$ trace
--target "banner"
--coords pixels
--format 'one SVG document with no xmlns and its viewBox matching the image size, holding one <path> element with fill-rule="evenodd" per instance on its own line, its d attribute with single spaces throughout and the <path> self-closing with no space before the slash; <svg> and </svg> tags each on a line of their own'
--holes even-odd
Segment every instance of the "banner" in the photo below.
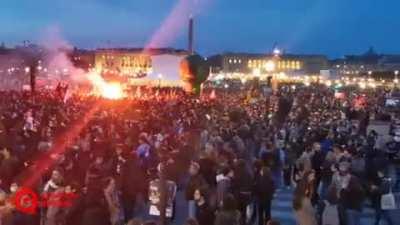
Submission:
<svg viewBox="0 0 400 225">
<path fill-rule="evenodd" d="M 161 195 L 161 186 L 160 181 L 161 180 L 157 179 L 150 182 L 149 191 L 149 197 L 150 203 L 149 214 L 153 216 L 160 216 L 161 206 L 161 201 L 160 203 Z M 177 186 L 176 186 L 175 182 L 171 181 L 166 181 L 166 189 L 167 191 L 166 196 L 167 200 L 166 205 L 166 217 L 168 218 L 172 218 L 173 214 L 174 204 L 174 198 L 175 200 Z"/>
</svg>

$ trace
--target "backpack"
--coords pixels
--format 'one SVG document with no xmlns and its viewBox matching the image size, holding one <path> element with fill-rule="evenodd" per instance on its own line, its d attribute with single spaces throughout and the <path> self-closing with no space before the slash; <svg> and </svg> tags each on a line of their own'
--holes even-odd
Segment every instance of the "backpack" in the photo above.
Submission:
<svg viewBox="0 0 400 225">
<path fill-rule="evenodd" d="M 339 214 L 337 205 L 331 205 L 327 200 L 324 201 L 325 205 L 322 215 L 322 225 L 339 225 Z"/>
</svg>

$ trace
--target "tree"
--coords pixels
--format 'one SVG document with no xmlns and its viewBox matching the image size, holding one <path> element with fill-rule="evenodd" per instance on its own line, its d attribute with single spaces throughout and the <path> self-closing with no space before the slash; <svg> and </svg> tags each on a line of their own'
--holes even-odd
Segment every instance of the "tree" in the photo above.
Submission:
<svg viewBox="0 0 400 225">
<path fill-rule="evenodd" d="M 180 66 L 180 76 L 182 80 L 185 84 L 185 87 L 186 91 L 197 94 L 201 93 L 200 92 L 201 84 L 205 81 L 207 80 L 209 73 L 208 67 L 206 62 L 202 56 L 198 55 L 191 55 L 186 57 L 181 61 Z"/>
</svg>

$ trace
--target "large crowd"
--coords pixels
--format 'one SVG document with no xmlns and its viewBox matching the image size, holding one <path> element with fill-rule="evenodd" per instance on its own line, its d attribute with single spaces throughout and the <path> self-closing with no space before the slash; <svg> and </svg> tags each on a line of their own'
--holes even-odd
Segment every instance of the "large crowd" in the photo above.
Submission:
<svg viewBox="0 0 400 225">
<path fill-rule="evenodd" d="M 293 213 L 298 225 L 359 225 L 363 207 L 372 207 L 375 211 L 375 225 L 383 218 L 390 224 L 394 224 L 389 212 L 391 207 L 387 200 L 394 189 L 399 187 L 397 180 L 390 179 L 395 154 L 400 147 L 400 133 L 393 132 L 394 140 L 385 140 L 378 132 L 368 129 L 371 116 L 381 114 L 385 111 L 379 100 L 384 94 L 365 95 L 362 104 L 354 104 L 358 99 L 338 98 L 329 88 L 316 86 L 295 89 L 284 87 L 274 94 L 266 96 L 258 90 L 223 93 L 203 91 L 201 98 L 189 95 L 178 89 L 141 89 L 140 96 L 118 100 L 108 100 L 96 97 L 73 95 L 67 99 L 49 91 L 37 92 L 34 96 L 26 92 L 5 91 L 0 93 L 0 225 L 93 225 L 158 224 L 158 217 L 144 222 L 135 209 L 139 203 L 152 204 L 153 196 L 149 196 L 149 185 L 162 176 L 180 192 L 184 193 L 187 206 L 187 224 L 210 225 L 280 224 L 271 213 L 271 203 L 276 193 L 284 189 L 293 189 Z M 74 193 L 76 197 L 67 208 L 50 204 L 46 207 L 38 207 L 35 213 L 31 214 L 21 211 L 13 200 L 20 189 L 28 186 L 39 194 Z M 175 220 L 172 212 L 167 222 Z"/>
</svg>

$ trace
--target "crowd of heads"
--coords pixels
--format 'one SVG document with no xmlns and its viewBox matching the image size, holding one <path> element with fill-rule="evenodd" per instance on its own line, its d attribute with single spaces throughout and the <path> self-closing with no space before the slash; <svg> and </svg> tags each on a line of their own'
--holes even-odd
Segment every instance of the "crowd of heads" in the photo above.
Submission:
<svg viewBox="0 0 400 225">
<path fill-rule="evenodd" d="M 332 204 L 342 204 L 347 209 L 357 209 L 361 207 L 367 193 L 373 195 L 372 185 L 377 186 L 377 180 L 387 175 L 390 158 L 383 150 L 381 136 L 377 132 L 368 130 L 370 115 L 385 112 L 380 104 L 367 104 L 378 100 L 382 94 L 365 95 L 365 105 L 360 106 L 353 104 L 354 98 L 336 98 L 333 91 L 327 88 L 318 86 L 294 89 L 283 87 L 274 95 L 265 95 L 258 90 L 223 93 L 217 92 L 216 97 L 208 98 L 209 92 L 204 90 L 201 98 L 187 94 L 178 89 L 168 88 L 141 89 L 140 96 L 133 94 L 127 99 L 108 100 L 93 96 L 73 95 L 67 100 L 49 91 L 38 91 L 34 96 L 26 92 L 9 91 L 0 93 L 0 144 L 1 148 L 0 171 L 0 204 L 2 208 L 0 219 L 6 224 L 36 224 L 42 220 L 47 224 L 113 224 L 145 224 L 135 219 L 135 205 L 140 195 L 147 199 L 149 182 L 158 178 L 161 169 L 167 180 L 172 181 L 183 191 L 188 202 L 194 202 L 194 211 L 189 206 L 189 224 L 209 225 L 240 224 L 254 223 L 274 225 L 279 223 L 271 218 L 271 202 L 277 190 L 295 187 L 293 205 L 299 224 L 304 224 L 305 215 L 300 212 L 306 207 L 319 208 L 319 204 L 325 200 Z M 80 199 L 67 208 L 53 207 L 46 208 L 42 214 L 28 215 L 20 212 L 8 201 L 21 187 L 28 186 L 39 193 L 74 192 Z M 317 211 L 308 224 L 317 224 L 318 216 Z M 254 206 L 252 215 L 247 215 L 249 206 Z"/>
</svg>

